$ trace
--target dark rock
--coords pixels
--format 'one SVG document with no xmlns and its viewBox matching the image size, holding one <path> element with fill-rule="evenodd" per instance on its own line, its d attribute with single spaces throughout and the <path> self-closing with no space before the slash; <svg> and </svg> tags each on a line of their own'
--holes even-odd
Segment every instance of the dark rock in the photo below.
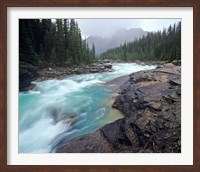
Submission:
<svg viewBox="0 0 200 172">
<path fill-rule="evenodd" d="M 98 130 L 92 134 L 86 135 L 83 137 L 79 137 L 71 141 L 66 143 L 58 148 L 56 151 L 58 153 L 66 152 L 71 153 L 97 153 L 101 152 L 104 153 L 115 152 L 115 150 L 105 138 L 102 134 L 100 130 Z"/>
<path fill-rule="evenodd" d="M 176 65 L 177 66 L 181 66 L 181 60 L 175 60 L 171 62 L 173 63 L 172 64 Z"/>
<path fill-rule="evenodd" d="M 38 75 L 35 69 L 32 68 L 28 66 L 20 66 L 19 69 L 19 91 L 26 91 L 30 89 L 34 88 L 35 84 L 31 84 L 32 81 L 35 80 Z"/>
<path fill-rule="evenodd" d="M 122 119 L 117 120 L 114 124 L 113 122 L 113 125 L 108 125 L 110 124 L 105 125 L 101 130 L 104 136 L 115 149 L 118 150 L 125 146 L 129 146 L 132 145 L 128 138 L 127 137 L 124 133 L 123 130 L 124 132 L 125 121 Z"/>
<path fill-rule="evenodd" d="M 158 69 L 163 67 L 159 65 L 155 68 Z"/>
<path fill-rule="evenodd" d="M 110 68 L 112 68 L 112 64 L 110 63 L 108 63 L 103 66 L 106 68 L 112 69 Z"/>
<path fill-rule="evenodd" d="M 99 63 L 101 64 L 110 63 L 110 60 L 104 60 Z"/>
<path fill-rule="evenodd" d="M 58 148 L 57 152 L 131 152 L 139 152 L 143 153 L 162 152 L 168 153 L 175 152 L 181 152 L 181 81 L 180 66 L 168 64 L 160 68 L 147 71 L 143 71 L 131 74 L 128 80 L 121 86 L 121 90 L 114 102 L 112 106 L 124 112 L 125 118 L 116 121 L 106 125 L 92 134 L 86 135 L 65 143 L 65 144 Z"/>
<path fill-rule="evenodd" d="M 110 61 L 106 61 L 101 64 L 99 63 L 94 63 L 89 65 L 83 66 L 73 66 L 69 68 L 59 67 L 52 65 L 50 68 L 49 66 L 41 69 L 37 67 L 35 67 L 24 62 L 20 62 L 19 73 L 19 90 L 22 91 L 27 91 L 33 88 L 34 88 L 34 84 L 31 84 L 31 82 L 35 80 L 38 81 L 54 79 L 54 78 L 59 79 L 64 79 L 67 75 L 78 74 L 96 73 L 107 72 L 111 72 L 113 71 L 112 66 L 112 64 L 108 62 Z"/>
<path fill-rule="evenodd" d="M 145 152 L 145 149 L 150 150 L 154 152 L 180 152 L 181 126 L 180 114 L 181 86 L 181 82 L 180 67 L 174 67 L 170 64 L 165 66 L 167 67 L 152 70 L 147 73 L 146 71 L 140 72 L 130 75 L 129 84 L 126 84 L 126 88 L 123 87 L 121 93 L 116 99 L 113 105 L 114 107 L 119 109 L 124 112 L 127 116 L 127 121 L 132 121 L 130 124 L 133 128 L 134 133 L 136 134 L 139 141 L 141 147 L 146 148 L 141 152 Z M 127 96 L 132 97 L 132 100 L 128 99 Z M 128 90 L 132 90 L 135 92 L 132 93 Z M 165 132 L 168 135 L 164 135 Z"/>
<path fill-rule="evenodd" d="M 91 71 L 89 72 L 94 73 L 98 73 L 100 71 L 96 68 L 93 68 L 89 70 Z"/>
<path fill-rule="evenodd" d="M 105 84 L 106 87 L 111 88 L 114 90 L 118 91 L 121 85 L 125 83 L 125 82 L 129 77 L 127 74 L 126 76 L 122 76 L 110 81 Z"/>
</svg>

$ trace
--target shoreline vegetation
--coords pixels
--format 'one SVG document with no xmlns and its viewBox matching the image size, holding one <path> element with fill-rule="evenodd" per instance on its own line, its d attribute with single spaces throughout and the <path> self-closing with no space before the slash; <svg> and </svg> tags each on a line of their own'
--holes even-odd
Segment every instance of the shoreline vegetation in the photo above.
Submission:
<svg viewBox="0 0 200 172">
<path fill-rule="evenodd" d="M 112 62 L 127 62 L 141 64 L 139 65 L 147 64 L 147 65 L 171 62 L 174 60 L 180 60 L 181 56 L 181 22 L 175 24 L 163 29 L 163 31 L 152 32 L 148 32 L 147 35 L 130 42 L 125 42 L 124 45 L 110 49 L 98 56 L 95 52 L 95 47 L 94 43 L 89 46 L 87 42 L 87 38 L 83 38 L 77 21 L 73 19 L 20 19 L 19 22 L 19 91 L 26 91 L 34 88 L 34 84 L 29 84 L 35 80 L 41 81 L 46 79 L 61 78 L 66 75 L 112 71 L 110 65 L 103 67 L 98 61 L 106 61 L 106 58 Z"/>
<path fill-rule="evenodd" d="M 55 152 L 60 153 L 114 153 L 137 152 L 146 153 L 150 152 L 167 153 L 181 153 L 181 22 L 161 31 L 155 32 L 149 32 L 144 36 L 132 42 L 126 42 L 122 45 L 108 50 L 100 55 L 95 54 L 95 45 L 89 46 L 86 39 L 82 38 L 81 31 L 77 22 L 73 19 L 57 19 L 54 21 L 50 19 L 19 19 L 19 91 L 37 90 L 33 81 L 39 81 L 55 79 L 64 79 L 66 76 L 92 73 L 113 72 L 112 63 L 135 63 L 141 65 L 157 65 L 156 69 L 137 72 L 127 76 L 119 77 L 111 81 L 107 82 L 104 86 L 112 89 L 115 94 L 110 102 L 112 107 L 121 111 L 125 117 L 108 124 L 90 134 L 84 135 L 76 138 L 57 147 Z"/>
</svg>

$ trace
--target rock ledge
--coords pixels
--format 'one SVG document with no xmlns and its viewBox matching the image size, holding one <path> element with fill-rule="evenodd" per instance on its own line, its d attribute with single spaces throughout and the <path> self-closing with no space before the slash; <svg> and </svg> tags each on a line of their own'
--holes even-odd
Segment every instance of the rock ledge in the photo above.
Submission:
<svg viewBox="0 0 200 172">
<path fill-rule="evenodd" d="M 126 117 L 106 125 L 93 133 L 83 136 L 74 139 L 61 145 L 55 152 L 62 153 L 66 152 L 75 153 L 108 153 L 110 152 L 115 153 L 119 152 L 124 153 L 128 152 L 132 153 L 136 152 L 153 153 L 151 152 L 173 153 L 177 153 L 181 152 L 181 67 L 171 64 L 167 64 L 153 70 L 141 71 L 130 75 L 128 80 L 120 87 L 120 91 L 113 104 L 113 107 L 118 109 L 124 113 Z"/>
</svg>

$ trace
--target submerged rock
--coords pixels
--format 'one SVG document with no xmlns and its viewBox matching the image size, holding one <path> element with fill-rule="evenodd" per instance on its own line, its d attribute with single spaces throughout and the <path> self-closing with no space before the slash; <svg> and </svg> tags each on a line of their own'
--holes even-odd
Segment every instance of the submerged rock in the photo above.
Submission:
<svg viewBox="0 0 200 172">
<path fill-rule="evenodd" d="M 125 118 L 116 121 L 106 125 L 100 129 L 91 134 L 79 137 L 63 144 L 58 148 L 56 152 L 86 152 L 88 153 L 99 152 L 103 153 L 108 152 L 162 152 L 164 153 L 181 152 L 181 67 L 170 64 L 162 66 L 163 67 L 152 70 L 136 72 L 130 75 L 128 80 L 121 86 L 120 91 L 113 104 L 113 107 L 118 109 L 125 114 Z"/>
</svg>

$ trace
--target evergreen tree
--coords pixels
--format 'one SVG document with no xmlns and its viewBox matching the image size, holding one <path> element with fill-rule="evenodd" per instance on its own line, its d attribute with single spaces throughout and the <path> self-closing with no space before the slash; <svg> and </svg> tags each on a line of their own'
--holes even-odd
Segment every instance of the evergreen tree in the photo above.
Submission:
<svg viewBox="0 0 200 172">
<path fill-rule="evenodd" d="M 41 43 L 43 46 L 44 42 L 44 38 L 46 31 L 50 32 L 51 28 L 51 19 L 42 19 L 41 22 L 41 36 L 40 34 L 41 38 Z"/>
<path fill-rule="evenodd" d="M 60 64 L 63 64 L 65 58 L 64 43 L 64 35 L 63 28 L 62 19 L 56 19 L 56 30 L 57 28 L 56 36 L 56 40 L 55 47 L 58 60 L 57 62 Z"/>
<path fill-rule="evenodd" d="M 28 63 L 31 63 L 35 65 L 39 62 L 38 61 L 35 57 L 36 57 L 36 53 L 34 51 L 31 40 L 28 35 L 28 34 L 25 24 L 24 20 L 20 20 L 19 25 L 19 56 L 20 60 L 24 61 Z"/>
<path fill-rule="evenodd" d="M 41 29 L 41 23 L 39 19 L 29 19 L 32 24 L 31 24 L 34 37 L 34 41 L 33 45 L 34 43 L 35 52 L 38 54 L 40 54 L 40 46 L 42 43 L 41 34 L 42 36 Z"/>
<path fill-rule="evenodd" d="M 95 45 L 96 44 L 92 43 L 92 60 L 94 63 L 95 59 Z"/>
<path fill-rule="evenodd" d="M 85 59 L 87 64 L 90 64 L 91 62 L 91 61 L 90 58 L 91 60 L 90 56 L 90 52 L 88 43 L 86 43 L 86 59 Z"/>
<path fill-rule="evenodd" d="M 64 19 L 64 41 L 65 55 L 65 60 L 66 62 L 69 58 L 69 23 L 68 19 Z"/>
<path fill-rule="evenodd" d="M 82 54 L 82 62 L 85 63 L 86 63 L 87 55 L 87 48 L 86 37 L 82 42 L 82 52 L 81 50 Z"/>
<path fill-rule="evenodd" d="M 75 27 L 75 40 L 76 52 L 77 62 L 79 65 L 82 61 L 81 56 L 82 53 L 81 50 L 82 44 L 81 46 L 82 43 L 81 32 L 78 25 L 78 22 L 76 22 Z"/>
<path fill-rule="evenodd" d="M 54 47 L 51 52 L 51 56 L 50 57 L 51 61 L 55 64 L 56 62 L 56 58 L 57 60 L 56 56 L 56 52 Z"/>
<path fill-rule="evenodd" d="M 19 19 L 19 51 L 20 62 L 23 61 L 29 63 L 33 65 L 38 65 L 38 61 L 41 67 L 45 67 L 48 65 L 54 64 L 59 66 L 62 65 L 72 65 L 84 63 L 92 63 L 95 59 L 95 47 L 93 44 L 91 51 L 87 43 L 86 44 L 86 39 L 82 41 L 81 31 L 79 27 L 77 22 L 73 19 L 70 20 L 70 24 L 68 19 L 57 19 L 55 23 L 50 19 Z"/>
<path fill-rule="evenodd" d="M 76 30 L 75 26 L 76 28 L 75 24 L 75 20 L 73 19 L 71 19 L 70 23 L 69 38 L 69 50 L 70 58 L 72 59 L 73 63 L 73 64 L 77 64 L 76 47 L 75 36 L 75 30 Z"/>
<path fill-rule="evenodd" d="M 44 52 L 43 50 L 44 54 L 44 59 L 46 62 L 50 62 L 51 48 L 52 48 L 51 43 L 51 37 L 49 31 L 46 31 L 44 38 Z"/>
<path fill-rule="evenodd" d="M 39 57 L 40 55 L 39 64 L 42 65 L 45 61 L 44 52 L 43 47 L 42 43 L 41 45 L 40 43 L 40 52 Z"/>
<path fill-rule="evenodd" d="M 161 33 L 161 31 L 155 32 L 150 32 L 145 36 L 136 40 L 133 42 L 125 43 L 122 47 L 122 45 L 118 47 L 107 50 L 106 52 L 101 54 L 101 58 L 104 59 L 117 59 L 133 61 L 136 60 L 143 60 L 147 61 L 152 60 L 158 60 L 171 61 L 177 59 L 181 59 L 181 23 L 180 21 L 177 25 L 175 24 L 172 26 L 170 25 L 167 30 L 167 32 L 165 28 Z"/>
<path fill-rule="evenodd" d="M 123 52 L 124 56 L 123 54 L 123 60 L 126 61 L 127 61 L 127 48 L 126 43 L 125 41 L 123 48 Z"/>
</svg>

